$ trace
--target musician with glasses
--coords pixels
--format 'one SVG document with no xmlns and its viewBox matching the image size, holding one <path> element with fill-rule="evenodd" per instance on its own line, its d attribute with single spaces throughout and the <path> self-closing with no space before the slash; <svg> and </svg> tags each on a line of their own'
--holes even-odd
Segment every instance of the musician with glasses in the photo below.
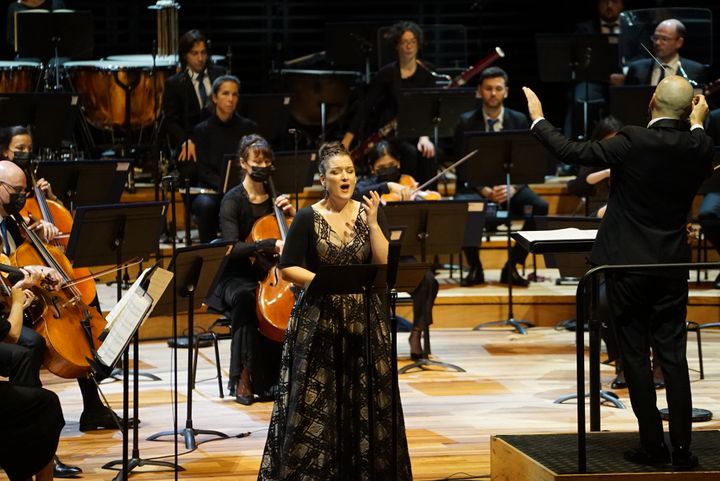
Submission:
<svg viewBox="0 0 720 481">
<path fill-rule="evenodd" d="M 662 64 L 664 68 L 659 65 L 653 58 L 638 59 L 630 64 L 626 75 L 616 74 L 611 75 L 611 82 L 615 85 L 657 85 L 663 78 L 673 75 L 679 75 L 693 81 L 698 85 L 704 85 L 707 81 L 707 74 L 705 66 L 700 63 L 680 56 L 679 52 L 684 44 L 687 33 L 685 25 L 677 19 L 668 19 L 659 23 L 650 39 L 653 45 L 654 54 Z"/>
<path fill-rule="evenodd" d="M 381 68 L 371 82 L 365 98 L 347 133 L 343 136 L 342 143 L 346 148 L 350 148 L 354 140 L 361 142 L 364 138 L 379 130 L 397 117 L 401 89 L 432 88 L 436 85 L 434 74 L 424 62 L 417 58 L 423 42 L 423 31 L 415 22 L 401 21 L 393 25 L 389 35 L 397 52 L 398 60 Z M 392 136 L 387 139 L 401 157 L 402 171 L 410 175 L 421 183 L 434 176 L 436 166 L 434 160 L 436 148 L 429 136 L 425 135 L 412 142 Z"/>
</svg>

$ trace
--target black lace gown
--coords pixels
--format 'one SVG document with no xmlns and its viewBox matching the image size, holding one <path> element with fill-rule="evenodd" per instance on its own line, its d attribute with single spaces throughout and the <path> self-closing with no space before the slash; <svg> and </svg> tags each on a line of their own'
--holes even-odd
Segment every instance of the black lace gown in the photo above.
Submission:
<svg viewBox="0 0 720 481">
<path fill-rule="evenodd" d="M 365 346 L 365 309 L 362 295 L 330 295 L 312 299 L 301 293 L 291 316 L 284 345 L 278 394 L 274 407 L 258 480 L 370 480 L 368 412 L 368 389 Z M 320 264 L 343 265 L 371 262 L 371 249 L 365 209 L 361 205 L 354 226 L 355 235 L 345 244 L 319 213 L 308 207 L 299 211 L 291 227 L 281 261 L 281 267 L 305 266 L 312 271 Z M 391 480 L 391 460 L 392 384 L 390 335 L 384 309 L 378 297 L 374 295 L 371 301 L 371 340 L 373 352 L 374 454 L 374 480 Z M 398 401 L 397 413 L 398 423 L 398 480 L 411 480 L 412 476 L 401 406 Z M 379 215 L 379 224 L 386 231 L 384 216 Z"/>
</svg>

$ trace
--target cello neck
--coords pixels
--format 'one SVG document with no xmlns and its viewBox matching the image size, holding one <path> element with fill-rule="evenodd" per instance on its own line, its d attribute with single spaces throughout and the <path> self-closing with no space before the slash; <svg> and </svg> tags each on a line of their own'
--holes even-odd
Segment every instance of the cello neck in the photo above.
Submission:
<svg viewBox="0 0 720 481">
<path fill-rule="evenodd" d="M 272 177 L 268 177 L 267 183 L 266 183 L 270 196 L 273 207 L 273 209 L 281 236 L 281 240 L 284 242 L 287 236 L 287 232 L 288 228 L 283 210 L 275 204 L 277 196 Z"/>
<path fill-rule="evenodd" d="M 55 221 L 54 220 L 50 209 L 48 205 L 46 197 L 43 191 L 38 186 L 35 171 L 31 165 L 27 167 L 28 175 L 33 186 L 33 191 L 37 201 L 42 217 L 42 219 L 55 225 Z"/>
</svg>

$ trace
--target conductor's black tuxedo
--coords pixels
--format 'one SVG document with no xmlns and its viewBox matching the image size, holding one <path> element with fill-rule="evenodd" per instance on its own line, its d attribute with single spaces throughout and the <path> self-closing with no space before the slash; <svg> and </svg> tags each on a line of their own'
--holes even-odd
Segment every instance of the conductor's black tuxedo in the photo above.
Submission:
<svg viewBox="0 0 720 481">
<path fill-rule="evenodd" d="M 193 84 L 186 70 L 184 70 L 166 79 L 163 92 L 162 106 L 164 117 L 164 123 L 163 127 L 166 133 L 170 148 L 178 148 L 183 141 L 190 137 L 196 125 L 210 116 L 211 112 L 205 109 L 201 109 Z M 224 69 L 208 64 L 207 73 L 211 84 L 217 78 L 225 73 Z"/>
<path fill-rule="evenodd" d="M 597 142 L 572 142 L 556 131 L 547 120 L 540 120 L 531 131 L 564 163 L 611 167 L 611 186 L 608 207 L 597 236 L 591 256 L 593 264 L 644 264 L 690 262 L 690 249 L 687 243 L 686 224 L 692 201 L 701 183 L 711 173 L 712 141 L 701 127 L 690 131 L 686 122 L 670 119 L 660 119 L 649 127 L 626 126 L 613 138 Z M 670 415 L 670 436 L 674 448 L 688 448 L 691 437 L 691 396 L 686 357 L 686 336 L 687 270 L 666 270 L 641 273 L 622 273 L 608 278 L 608 297 L 620 339 L 625 370 L 633 409 L 638 420 L 642 447 L 654 453 L 663 445 L 662 422 L 657 408 L 648 352 L 651 345 L 661 361 L 667 388 L 667 396 Z"/>
<path fill-rule="evenodd" d="M 655 65 L 654 59 L 641 59 L 630 63 L 628 69 L 625 79 L 625 85 L 650 85 L 652 72 Z M 689 79 L 696 81 L 699 86 L 704 85 L 707 81 L 706 69 L 704 65 L 695 61 L 685 58 L 680 57 L 680 63 Z M 677 74 L 680 75 L 679 71 Z"/>
</svg>

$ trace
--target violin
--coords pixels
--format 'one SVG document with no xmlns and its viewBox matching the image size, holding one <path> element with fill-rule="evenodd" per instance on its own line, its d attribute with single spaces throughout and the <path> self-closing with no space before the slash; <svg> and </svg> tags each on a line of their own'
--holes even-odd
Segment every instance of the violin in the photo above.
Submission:
<svg viewBox="0 0 720 481">
<path fill-rule="evenodd" d="M 402 186 L 413 190 L 410 200 L 442 200 L 442 195 L 438 192 L 430 190 L 421 190 L 416 180 L 411 176 L 406 174 L 402 174 L 398 182 Z M 381 201 L 384 203 L 401 201 L 404 200 L 400 194 L 395 192 L 389 192 L 389 193 L 381 195 Z"/>
<path fill-rule="evenodd" d="M 68 233 L 72 230 L 73 219 L 72 214 L 59 202 L 47 199 L 42 189 L 38 187 L 35 171 L 31 168 L 27 168 L 26 172 L 33 186 L 34 197 L 28 198 L 25 206 L 21 213 L 24 217 L 44 220 L 53 224 L 63 233 Z M 87 304 L 92 303 L 97 294 L 95 282 L 85 282 L 77 288 L 81 292 L 83 301 Z M 55 239 L 50 243 L 64 253 L 69 237 L 64 237 L 59 239 Z M 90 270 L 86 267 L 73 269 L 74 275 L 80 277 L 86 277 L 91 276 Z"/>
<path fill-rule="evenodd" d="M 69 285 L 75 274 L 69 261 L 58 247 L 45 245 L 34 231 L 27 224 L 21 216 L 12 216 L 28 240 L 20 245 L 12 255 L 11 260 L 14 265 L 43 265 L 54 268 L 64 280 L 63 285 L 57 290 L 38 289 L 37 293 L 42 297 L 44 310 L 33 326 L 36 332 L 42 335 L 46 342 L 46 348 L 44 356 L 44 365 L 53 373 L 64 378 L 77 378 L 85 376 L 90 370 L 89 359 L 95 359 L 96 350 L 101 344 L 99 337 L 107 323 L 104 317 L 93 307 L 87 305 L 83 300 L 80 291 L 73 285 Z"/>
<path fill-rule="evenodd" d="M 256 294 L 256 309 L 258 320 L 258 327 L 261 334 L 276 342 L 283 342 L 295 299 L 292 283 L 282 279 L 276 263 L 271 268 L 264 280 L 260 281 Z M 253 242 L 271 238 L 286 240 L 290 219 L 286 218 L 282 209 L 275 204 L 276 194 L 272 178 L 268 178 L 267 185 L 272 200 L 274 213 L 259 218 L 253 226 L 249 238 Z"/>
</svg>

